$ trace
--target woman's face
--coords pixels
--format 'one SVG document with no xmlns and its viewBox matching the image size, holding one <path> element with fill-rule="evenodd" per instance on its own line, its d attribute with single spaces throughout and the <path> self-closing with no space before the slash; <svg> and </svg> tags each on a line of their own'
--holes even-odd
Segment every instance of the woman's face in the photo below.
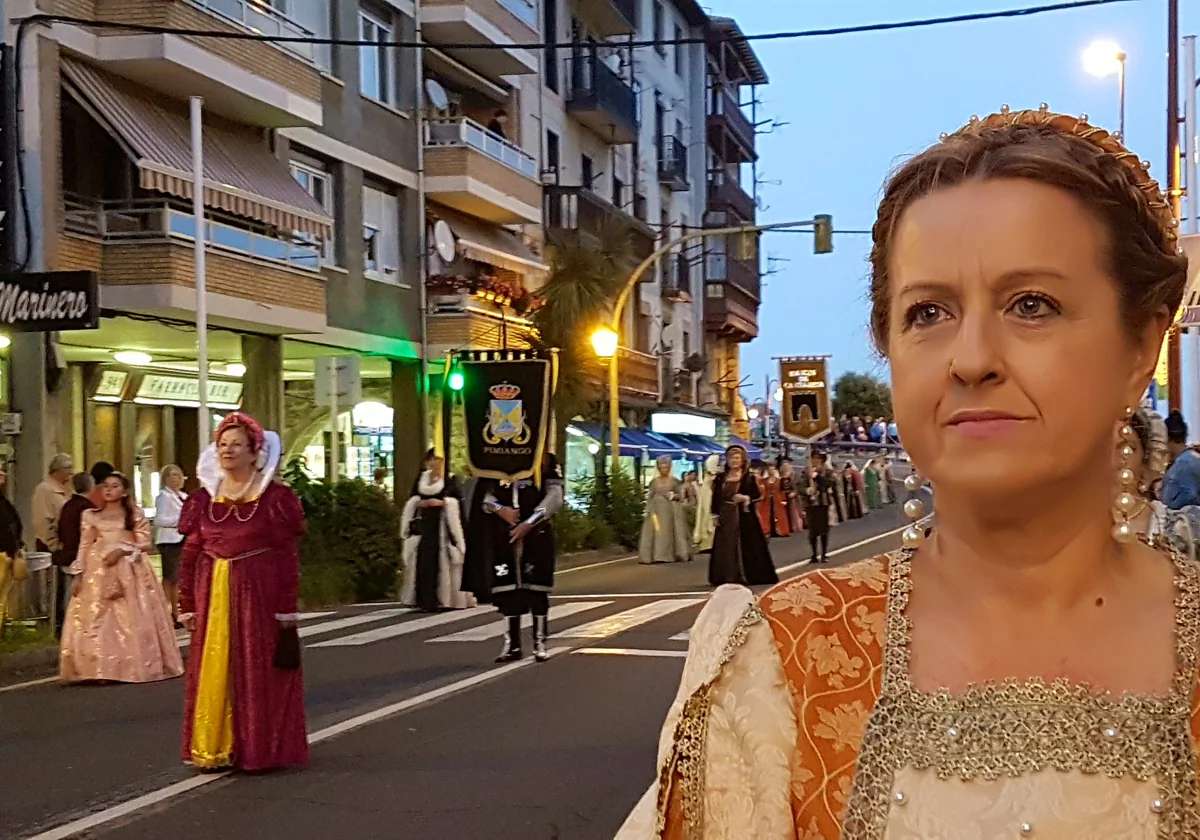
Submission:
<svg viewBox="0 0 1200 840">
<path fill-rule="evenodd" d="M 658 461 L 657 466 L 658 472 L 661 477 L 666 477 L 670 474 L 671 468 L 671 461 Z"/>
<path fill-rule="evenodd" d="M 239 427 L 232 427 L 225 430 L 220 436 L 217 444 L 219 460 L 222 468 L 228 472 L 241 472 L 253 465 L 256 457 L 251 447 L 249 437 L 246 431 Z"/>
<path fill-rule="evenodd" d="M 1122 324 L 1115 282 L 1108 273 L 1105 230 L 1072 195 L 1052 187 L 1021 179 L 993 179 L 946 188 L 914 202 L 902 216 L 895 233 L 889 265 L 891 316 L 888 338 L 896 422 L 906 430 L 905 445 L 919 471 L 935 483 L 994 496 L 1078 477 L 1083 472 L 1107 471 L 1118 422 L 1126 405 L 1136 405 L 1150 378 L 1167 323 L 1167 312 L 1132 340 Z"/>
<path fill-rule="evenodd" d="M 102 483 L 102 495 L 105 502 L 109 503 L 118 502 L 127 496 L 127 490 L 119 477 L 115 476 L 111 476 Z"/>
<path fill-rule="evenodd" d="M 444 460 L 439 457 L 434 457 L 429 460 L 429 469 L 434 479 L 440 479 L 444 473 Z"/>
<path fill-rule="evenodd" d="M 744 465 L 742 452 L 738 449 L 733 449 L 728 452 L 727 459 L 728 468 L 732 470 L 738 470 L 742 469 Z"/>
<path fill-rule="evenodd" d="M 184 476 L 181 469 L 176 468 L 168 471 L 166 478 L 166 485 L 170 490 L 178 491 L 182 489 L 184 482 Z"/>
</svg>

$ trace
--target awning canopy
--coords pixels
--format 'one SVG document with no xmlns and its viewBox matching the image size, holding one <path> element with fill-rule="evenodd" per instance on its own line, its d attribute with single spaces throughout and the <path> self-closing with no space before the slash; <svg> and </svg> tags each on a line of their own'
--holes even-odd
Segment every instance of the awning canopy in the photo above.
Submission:
<svg viewBox="0 0 1200 840">
<path fill-rule="evenodd" d="M 619 431 L 619 454 L 624 457 L 645 458 L 655 458 L 666 455 L 675 458 L 682 458 L 685 453 L 681 447 L 659 435 L 649 432 L 621 427 Z M 608 439 L 607 426 L 592 422 L 573 422 L 572 426 L 603 445 Z"/>
<path fill-rule="evenodd" d="M 730 439 L 730 445 L 737 445 L 745 448 L 751 461 L 762 460 L 764 455 L 763 450 L 759 447 L 735 436 Z"/>
<path fill-rule="evenodd" d="M 549 272 L 549 266 L 542 262 L 522 240 L 520 236 L 502 227 L 488 223 L 438 205 L 429 207 L 428 213 L 431 222 L 440 219 L 446 221 L 454 232 L 460 253 L 464 257 L 523 275 L 543 275 Z"/>
<path fill-rule="evenodd" d="M 64 57 L 61 63 L 64 87 L 114 138 L 138 166 L 140 187 L 190 200 L 193 195 L 190 120 L 185 110 L 126 80 L 110 75 L 82 62 Z M 263 133 L 205 114 L 203 137 L 205 205 L 266 223 L 282 230 L 294 230 L 325 238 L 331 236 L 332 222 L 320 205 L 293 179 L 287 165 L 273 156 Z"/>
<path fill-rule="evenodd" d="M 678 445 L 691 460 L 703 460 L 713 454 L 723 454 L 726 449 L 714 440 L 697 435 L 678 433 L 667 434 L 663 433 L 655 433 L 660 437 Z"/>
</svg>

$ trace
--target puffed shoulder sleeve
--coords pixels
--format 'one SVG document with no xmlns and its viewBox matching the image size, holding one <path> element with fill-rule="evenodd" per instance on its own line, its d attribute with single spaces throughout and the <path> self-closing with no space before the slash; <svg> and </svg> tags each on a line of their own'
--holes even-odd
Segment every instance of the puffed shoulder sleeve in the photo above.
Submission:
<svg viewBox="0 0 1200 840">
<path fill-rule="evenodd" d="M 304 534 L 306 529 L 305 515 L 302 504 L 297 494 L 288 486 L 279 484 L 275 494 L 276 498 L 274 506 L 276 523 L 289 536 L 298 537 Z"/>
<path fill-rule="evenodd" d="M 198 529 L 202 510 L 208 495 L 206 490 L 201 489 L 189 496 L 184 502 L 179 515 L 177 530 L 184 535 L 192 534 Z"/>
<path fill-rule="evenodd" d="M 673 840 L 677 838 L 755 838 L 759 840 L 795 840 L 790 794 L 791 766 L 796 737 L 796 721 L 780 656 L 772 633 L 749 589 L 727 584 L 716 591 L 693 626 L 681 683 L 660 734 L 656 779 L 617 834 L 615 840 Z"/>
</svg>

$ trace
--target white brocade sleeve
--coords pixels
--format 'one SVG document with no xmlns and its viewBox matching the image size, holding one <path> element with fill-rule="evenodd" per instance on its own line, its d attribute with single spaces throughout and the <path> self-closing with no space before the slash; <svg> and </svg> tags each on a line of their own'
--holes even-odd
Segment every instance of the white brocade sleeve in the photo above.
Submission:
<svg viewBox="0 0 1200 840">
<path fill-rule="evenodd" d="M 700 614 L 692 630 L 680 688 L 663 727 L 658 751 L 657 778 L 617 834 L 615 840 L 656 840 L 662 836 L 668 803 L 676 796 L 690 830 L 671 835 L 708 840 L 795 840 L 790 792 L 791 766 L 796 744 L 796 723 L 784 672 L 772 632 L 759 610 L 753 594 L 743 586 L 720 586 Z"/>
</svg>

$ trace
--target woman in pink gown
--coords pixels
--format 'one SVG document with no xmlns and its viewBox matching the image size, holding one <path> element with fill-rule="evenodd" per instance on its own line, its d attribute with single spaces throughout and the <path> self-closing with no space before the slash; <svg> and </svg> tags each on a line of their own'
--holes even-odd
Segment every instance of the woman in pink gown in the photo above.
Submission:
<svg viewBox="0 0 1200 840">
<path fill-rule="evenodd" d="M 232 768 L 254 771 L 307 763 L 308 751 L 303 686 L 296 633 L 299 564 L 297 542 L 304 529 L 304 513 L 295 492 L 272 479 L 280 457 L 279 435 L 264 432 L 254 419 L 240 412 L 227 416 L 218 429 L 216 443 L 202 454 L 196 473 L 204 486 L 187 499 L 178 528 L 186 537 L 179 574 L 180 620 L 193 635 L 188 664 L 182 755 L 184 761 L 208 772 Z"/>
<path fill-rule="evenodd" d="M 69 572 L 73 574 L 72 597 L 64 621 L 60 657 L 60 677 L 65 682 L 149 682 L 177 677 L 184 672 L 181 657 L 164 592 L 148 561 L 147 551 L 151 543 L 149 523 L 130 497 L 128 478 L 115 472 L 102 483 L 103 508 L 83 512 L 80 548 Z"/>
</svg>

